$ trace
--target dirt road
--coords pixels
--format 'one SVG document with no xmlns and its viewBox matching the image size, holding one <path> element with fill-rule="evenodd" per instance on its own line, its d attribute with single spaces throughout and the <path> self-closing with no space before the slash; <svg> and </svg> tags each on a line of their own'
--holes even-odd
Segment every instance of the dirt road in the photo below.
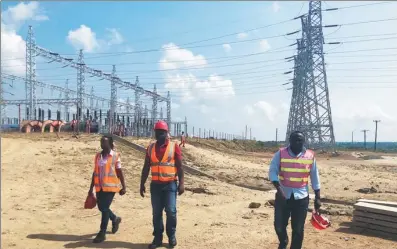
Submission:
<svg viewBox="0 0 397 249">
<path fill-rule="evenodd" d="M 140 173 L 144 155 L 117 144 L 117 150 L 121 152 L 123 167 L 127 180 L 128 193 L 124 196 L 117 196 L 112 206 L 112 210 L 124 219 L 117 234 L 108 234 L 106 242 L 100 245 L 90 243 L 99 228 L 100 219 L 99 210 L 84 210 L 82 206 L 88 189 L 93 166 L 94 153 L 99 150 L 99 136 L 83 136 L 77 139 L 65 134 L 58 140 L 54 134 L 32 134 L 28 135 L 7 135 L 1 140 L 2 172 L 1 192 L 2 196 L 2 235 L 1 248 L 11 249 L 102 248 L 129 248 L 134 249 L 147 248 L 146 244 L 152 240 L 150 197 L 141 198 L 138 193 Z M 178 199 L 178 225 L 177 236 L 179 244 L 178 248 L 204 248 L 213 249 L 228 248 L 232 249 L 277 248 L 277 239 L 273 230 L 273 207 L 265 203 L 273 198 L 274 194 L 236 186 L 232 183 L 246 182 L 262 184 L 264 188 L 269 184 L 261 182 L 267 175 L 267 164 L 272 154 L 259 154 L 247 156 L 228 154 L 219 151 L 187 145 L 183 150 L 189 163 L 208 173 L 229 179 L 229 183 L 195 176 L 187 176 L 186 187 L 190 190 L 197 188 L 206 189 L 207 193 L 198 194 L 188 191 Z M 397 174 L 394 170 L 397 166 L 392 159 L 374 163 L 353 158 L 348 160 L 320 158 L 319 162 L 324 192 L 329 198 L 353 200 L 363 196 L 367 198 L 396 200 L 397 183 L 395 181 Z M 327 249 L 342 248 L 360 249 L 364 247 L 374 249 L 397 248 L 396 242 L 373 237 L 354 234 L 344 227 L 350 220 L 349 216 L 331 215 L 333 225 L 329 230 L 321 232 L 315 231 L 307 221 L 304 248 L 308 249 L 315 248 Z M 373 186 L 379 193 L 365 194 L 357 193 L 356 189 Z M 247 208 L 251 202 L 257 202 L 263 204 L 256 209 Z M 148 140 L 140 141 L 143 145 L 148 145 Z M 337 209 L 333 203 L 330 209 Z"/>
</svg>

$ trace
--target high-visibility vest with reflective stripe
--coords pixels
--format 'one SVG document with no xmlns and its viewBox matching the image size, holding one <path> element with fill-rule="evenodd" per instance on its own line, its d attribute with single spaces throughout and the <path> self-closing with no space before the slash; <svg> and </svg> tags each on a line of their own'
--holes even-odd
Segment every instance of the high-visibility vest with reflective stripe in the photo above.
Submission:
<svg viewBox="0 0 397 249">
<path fill-rule="evenodd" d="M 102 187 L 100 184 L 99 160 L 101 156 L 101 153 L 97 153 L 95 159 L 94 181 L 96 193 L 97 192 L 101 191 L 101 187 L 104 192 L 119 192 L 121 188 L 120 187 L 120 181 L 117 176 L 115 168 L 115 166 L 119 157 L 119 153 L 114 152 L 113 155 L 108 154 L 107 162 L 105 166 L 102 170 L 104 170 L 103 174 L 102 185 Z"/>
<path fill-rule="evenodd" d="M 175 163 L 175 159 L 174 155 L 175 151 L 175 144 L 172 142 L 170 140 L 167 146 L 163 157 L 160 162 L 157 156 L 155 147 L 156 143 L 152 143 L 149 147 L 148 150 L 150 158 L 151 173 L 152 177 L 152 181 L 165 182 L 177 181 L 177 169 Z"/>
<path fill-rule="evenodd" d="M 288 148 L 281 148 L 280 151 L 280 161 L 279 180 L 281 184 L 286 187 L 297 188 L 305 187 L 308 183 L 308 178 L 309 180 L 310 173 L 314 159 L 314 152 L 310 150 L 306 150 L 304 154 L 299 157 L 292 157 L 288 152 Z"/>
</svg>

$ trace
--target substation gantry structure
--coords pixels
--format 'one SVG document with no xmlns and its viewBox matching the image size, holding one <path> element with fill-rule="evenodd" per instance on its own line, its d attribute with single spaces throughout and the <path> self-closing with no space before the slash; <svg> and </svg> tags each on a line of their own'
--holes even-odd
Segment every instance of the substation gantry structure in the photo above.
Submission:
<svg viewBox="0 0 397 249">
<path fill-rule="evenodd" d="M 37 103 L 36 92 L 36 88 L 38 84 L 36 80 L 36 57 L 40 56 L 49 60 L 49 63 L 56 62 L 64 65 L 64 67 L 70 67 L 77 70 L 77 90 L 76 92 L 78 101 L 77 103 L 78 109 L 84 110 L 84 97 L 93 96 L 85 93 L 85 76 L 87 73 L 91 77 L 96 77 L 100 80 L 105 80 L 110 81 L 111 85 L 110 104 L 109 116 L 113 117 L 116 112 L 116 107 L 121 104 L 117 102 L 117 87 L 129 90 L 133 90 L 135 93 L 134 105 L 127 104 L 127 109 L 134 109 L 133 115 L 136 123 L 141 119 L 148 116 L 149 109 L 144 109 L 140 100 L 140 96 L 143 95 L 150 97 L 153 101 L 151 113 L 151 119 L 153 123 L 157 120 L 158 112 L 157 110 L 158 102 L 166 102 L 166 121 L 170 127 L 171 123 L 171 97 L 169 91 L 166 98 L 157 93 L 156 84 L 153 91 L 143 89 L 139 84 L 139 79 L 137 75 L 135 83 L 124 81 L 116 75 L 116 67 L 114 64 L 111 73 L 106 73 L 88 66 L 84 62 L 84 57 L 83 50 L 80 50 L 77 61 L 64 57 L 59 54 L 38 46 L 36 43 L 32 26 L 29 26 L 28 35 L 26 41 L 26 79 L 25 83 L 26 95 L 26 104 L 29 110 L 36 110 Z M 108 131 L 112 133 L 112 128 L 114 124 L 114 119 L 109 118 Z M 27 119 L 34 119 L 32 111 L 30 111 Z M 139 126 L 137 125 L 135 129 L 135 133 L 140 134 Z M 82 120 L 81 115 L 78 115 L 77 119 Z M 68 94 L 71 92 L 67 90 Z"/>
</svg>

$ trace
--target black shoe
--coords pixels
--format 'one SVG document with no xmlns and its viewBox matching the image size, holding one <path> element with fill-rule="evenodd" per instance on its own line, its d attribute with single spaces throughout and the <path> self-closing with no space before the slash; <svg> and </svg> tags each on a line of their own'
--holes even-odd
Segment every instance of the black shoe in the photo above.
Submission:
<svg viewBox="0 0 397 249">
<path fill-rule="evenodd" d="M 161 247 L 162 245 L 162 238 L 154 238 L 151 244 L 149 244 L 148 248 L 150 249 L 154 249 L 158 247 Z"/>
<path fill-rule="evenodd" d="M 105 232 L 100 231 L 95 238 L 94 237 L 93 243 L 100 243 L 104 241 L 105 241 L 106 237 Z"/>
<path fill-rule="evenodd" d="M 114 234 L 118 231 L 119 227 L 119 223 L 120 224 L 122 220 L 121 217 L 116 217 L 116 219 L 113 223 L 112 221 L 112 233 Z"/>
<path fill-rule="evenodd" d="M 177 241 L 175 237 L 171 238 L 169 238 L 169 248 L 173 248 L 177 245 Z"/>
</svg>

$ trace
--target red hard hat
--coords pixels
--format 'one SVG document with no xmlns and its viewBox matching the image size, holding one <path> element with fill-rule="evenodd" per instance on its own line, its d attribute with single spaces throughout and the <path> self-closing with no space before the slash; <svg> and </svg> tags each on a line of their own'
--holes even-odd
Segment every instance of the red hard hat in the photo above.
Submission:
<svg viewBox="0 0 397 249">
<path fill-rule="evenodd" d="M 161 120 L 159 120 L 159 121 L 155 123 L 154 130 L 164 130 L 168 132 L 168 125 L 165 121 Z"/>
<path fill-rule="evenodd" d="M 311 223 L 315 229 L 319 230 L 323 230 L 331 226 L 331 222 L 325 217 L 324 217 L 317 212 L 313 212 L 312 214 Z"/>
<path fill-rule="evenodd" d="M 96 197 L 92 194 L 94 193 L 90 193 L 87 197 L 86 200 L 84 204 L 84 208 L 87 209 L 91 209 L 95 208 L 97 202 Z"/>
</svg>

